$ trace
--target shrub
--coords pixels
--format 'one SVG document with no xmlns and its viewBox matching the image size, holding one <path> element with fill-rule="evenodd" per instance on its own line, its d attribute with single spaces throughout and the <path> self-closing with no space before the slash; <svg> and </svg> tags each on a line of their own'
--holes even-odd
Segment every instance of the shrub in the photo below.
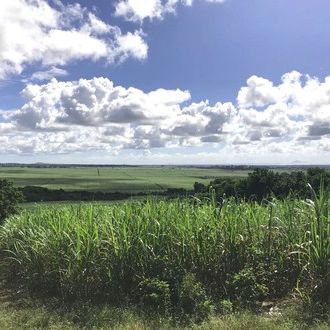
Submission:
<svg viewBox="0 0 330 330">
<path fill-rule="evenodd" d="M 322 278 L 317 280 L 317 282 L 314 286 L 311 297 L 314 301 L 318 302 L 323 305 L 328 306 L 330 305 L 330 271 L 327 275 Z"/>
<path fill-rule="evenodd" d="M 253 305 L 256 301 L 261 300 L 266 296 L 268 292 L 268 288 L 263 284 L 259 282 L 252 268 L 245 268 L 238 273 L 234 275 L 231 285 L 232 285 L 235 298 L 240 304 L 245 305 Z"/>
<path fill-rule="evenodd" d="M 213 307 L 209 299 L 203 286 L 196 278 L 194 274 L 189 273 L 184 276 L 179 289 L 179 303 L 183 314 L 194 320 L 196 322 L 201 322 L 209 316 L 212 311 Z"/>
<path fill-rule="evenodd" d="M 162 314 L 166 314 L 168 312 L 170 304 L 170 290 L 169 285 L 167 282 L 160 280 L 156 278 L 146 279 L 140 282 L 138 288 L 139 286 L 139 295 L 140 301 L 143 307 L 144 308 L 151 311 L 155 311 Z"/>
<path fill-rule="evenodd" d="M 325 276 L 312 279 L 310 285 L 309 289 L 298 291 L 303 302 L 304 312 L 306 313 L 305 318 L 310 321 L 315 320 L 330 319 L 330 272 Z"/>
<path fill-rule="evenodd" d="M 223 301 L 222 299 L 218 305 L 218 310 L 220 314 L 225 315 L 232 313 L 234 309 L 233 307 L 233 303 L 229 300 L 228 299 L 224 299 Z"/>
</svg>

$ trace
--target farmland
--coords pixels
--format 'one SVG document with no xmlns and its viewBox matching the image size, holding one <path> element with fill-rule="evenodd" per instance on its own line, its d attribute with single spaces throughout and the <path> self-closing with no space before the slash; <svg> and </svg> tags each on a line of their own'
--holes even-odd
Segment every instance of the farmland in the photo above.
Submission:
<svg viewBox="0 0 330 330">
<path fill-rule="evenodd" d="M 38 186 L 50 189 L 79 190 L 135 193 L 137 192 L 162 191 L 168 188 L 178 188 L 191 189 L 195 181 L 206 183 L 217 177 L 230 177 L 234 176 L 243 177 L 247 175 L 248 170 L 235 170 L 212 168 L 172 167 L 126 167 L 77 167 L 55 168 L 19 167 L 0 167 L 0 179 L 5 178 L 13 182 L 17 187 L 30 186 Z"/>
<path fill-rule="evenodd" d="M 259 329 L 327 329 L 329 324 L 329 267 L 330 255 L 329 190 L 330 173 L 320 169 L 311 169 L 299 173 L 263 170 L 256 170 L 247 176 L 248 170 L 228 170 L 215 168 L 167 167 L 125 167 L 31 168 L 1 168 L 3 177 L 12 179 L 16 186 L 43 184 L 48 188 L 65 188 L 80 192 L 88 188 L 93 191 L 110 189 L 112 183 L 122 180 L 125 184 L 116 188 L 124 192 L 151 192 L 171 187 L 190 189 L 189 195 L 152 197 L 143 195 L 132 201 L 77 203 L 70 201 L 43 203 L 21 209 L 20 213 L 7 219 L 0 230 L 0 249 L 2 253 L 2 290 L 11 289 L 23 296 L 25 309 L 14 308 L 10 313 L 23 314 L 36 305 L 41 321 L 32 317 L 31 322 L 62 324 L 58 328 L 106 328 L 167 329 L 192 326 L 203 329 L 234 328 Z M 209 186 L 192 187 L 196 181 L 208 184 L 214 178 L 219 178 Z M 276 311 L 270 320 L 268 315 L 272 309 L 262 307 L 264 303 L 271 305 Z M 95 185 L 84 185 L 84 175 L 89 176 L 90 182 L 97 181 Z M 142 184 L 135 190 L 130 187 L 130 181 Z M 296 195 L 291 194 L 290 182 L 296 189 Z M 229 195 L 233 184 L 236 195 Z M 252 188 L 257 188 L 261 196 L 256 195 Z M 5 328 L 16 328 L 9 323 Z"/>
</svg>

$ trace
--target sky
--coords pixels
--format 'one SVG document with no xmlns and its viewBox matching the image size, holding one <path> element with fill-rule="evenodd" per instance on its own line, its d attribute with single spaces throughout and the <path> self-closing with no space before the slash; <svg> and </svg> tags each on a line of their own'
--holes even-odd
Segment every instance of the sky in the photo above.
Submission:
<svg viewBox="0 0 330 330">
<path fill-rule="evenodd" d="M 99 0 L 0 0 L 0 162 L 112 164 L 330 164 L 330 2 L 325 0 Z"/>
</svg>

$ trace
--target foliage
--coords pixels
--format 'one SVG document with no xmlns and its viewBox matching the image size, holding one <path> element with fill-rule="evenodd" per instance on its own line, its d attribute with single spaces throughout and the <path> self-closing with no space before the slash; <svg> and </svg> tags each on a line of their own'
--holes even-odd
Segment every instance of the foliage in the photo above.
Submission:
<svg viewBox="0 0 330 330">
<path fill-rule="evenodd" d="M 308 182 L 312 188 L 317 191 L 321 188 L 321 183 L 328 189 L 330 186 L 330 173 L 324 169 L 316 168 L 310 168 L 305 172 L 301 171 L 283 172 L 276 172 L 272 170 L 264 168 L 257 168 L 245 178 L 231 177 L 233 178 L 218 178 L 214 180 L 207 186 L 197 182 L 194 185 L 194 190 L 195 194 L 206 193 L 210 190 L 210 188 L 214 189 L 218 197 L 229 196 L 233 196 L 237 198 L 246 198 L 259 201 L 274 196 L 278 198 L 294 197 L 303 198 L 311 198 L 311 191 L 308 186 Z"/>
<path fill-rule="evenodd" d="M 266 298 L 268 294 L 268 290 L 267 286 L 259 282 L 257 276 L 252 268 L 245 268 L 233 276 L 231 283 L 234 294 L 236 299 L 235 300 L 240 303 L 244 305 L 255 305 L 256 301 L 261 301 Z"/>
<path fill-rule="evenodd" d="M 0 231 L 0 242 L 4 265 L 3 276 L 8 280 L 14 280 L 36 292 L 58 296 L 62 299 L 103 300 L 118 303 L 125 301 L 136 301 L 137 287 L 143 304 L 153 306 L 156 311 L 164 309 L 170 292 L 170 310 L 176 312 L 182 309 L 187 316 L 193 310 L 202 320 L 209 312 L 213 303 L 226 299 L 235 304 L 250 304 L 257 299 L 283 298 L 298 286 L 300 290 L 307 290 L 316 283 L 321 284 L 325 274 L 329 274 L 330 233 L 327 192 L 323 191 L 314 195 L 313 202 L 290 198 L 261 203 L 225 198 L 219 204 L 214 195 L 205 203 L 188 200 L 159 201 L 154 200 L 116 205 L 82 205 L 57 208 L 37 208 L 31 211 L 26 211 L 6 222 Z"/>
<path fill-rule="evenodd" d="M 220 314 L 225 315 L 230 314 L 234 311 L 234 307 L 232 302 L 231 301 L 227 299 L 224 299 L 220 301 L 218 305 L 218 312 L 219 310 Z"/>
<path fill-rule="evenodd" d="M 42 187 L 34 186 L 27 186 L 19 189 L 24 196 L 24 200 L 27 202 L 67 201 L 110 201 L 126 199 L 132 196 L 131 194 L 118 192 L 97 192 L 80 190 L 78 191 L 66 191 L 62 189 L 58 189 L 52 190 Z"/>
<path fill-rule="evenodd" d="M 201 283 L 197 279 L 195 275 L 191 273 L 189 273 L 184 276 L 180 285 L 179 292 L 179 304 L 182 311 L 185 317 L 196 322 L 200 322 L 207 318 L 211 314 L 213 307 L 211 302 L 207 296 L 205 289 Z"/>
<path fill-rule="evenodd" d="M 138 286 L 139 291 L 138 292 L 138 297 L 141 303 L 143 308 L 151 311 L 155 311 L 161 314 L 167 314 L 169 310 L 170 304 L 170 288 L 168 283 L 164 281 L 160 280 L 156 278 L 146 279 L 140 282 Z"/>
<path fill-rule="evenodd" d="M 7 218 L 11 215 L 16 214 L 18 211 L 18 203 L 22 201 L 22 194 L 15 188 L 14 187 L 12 183 L 7 180 L 0 180 L 0 224 L 2 224 L 5 220 Z"/>
</svg>

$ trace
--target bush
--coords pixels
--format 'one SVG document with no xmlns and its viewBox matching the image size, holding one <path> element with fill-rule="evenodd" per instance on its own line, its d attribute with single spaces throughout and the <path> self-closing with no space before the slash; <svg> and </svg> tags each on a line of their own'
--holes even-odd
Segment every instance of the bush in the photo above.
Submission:
<svg viewBox="0 0 330 330">
<path fill-rule="evenodd" d="M 203 286 L 196 278 L 194 274 L 189 273 L 185 275 L 181 283 L 179 291 L 179 303 L 183 314 L 187 316 L 191 319 L 196 322 L 201 322 L 209 316 L 212 311 L 213 307 L 209 299 Z"/>
<path fill-rule="evenodd" d="M 156 278 L 146 279 L 140 282 L 138 288 L 139 286 L 139 293 L 140 301 L 143 307 L 144 308 L 151 311 L 157 311 L 158 313 L 165 314 L 167 313 L 170 305 L 170 290 L 169 285 L 167 282 L 160 280 Z"/>
<path fill-rule="evenodd" d="M 22 201 L 23 197 L 19 190 L 14 187 L 12 183 L 7 180 L 0 180 L 0 224 L 4 224 L 3 223 L 7 217 L 8 218 L 11 215 L 16 214 L 18 211 L 18 203 Z"/>
<path fill-rule="evenodd" d="M 230 300 L 224 299 L 223 301 L 222 299 L 218 305 L 218 310 L 220 314 L 225 315 L 230 314 L 234 311 L 234 307 L 232 302 Z"/>
<path fill-rule="evenodd" d="M 268 293 L 268 288 L 263 284 L 259 282 L 252 268 L 245 268 L 238 273 L 234 275 L 232 282 L 233 290 L 235 298 L 240 304 L 244 306 L 249 305 L 255 304 L 256 301 L 264 299 Z"/>
<path fill-rule="evenodd" d="M 330 306 L 330 271 L 327 275 L 322 278 L 317 280 L 316 283 L 313 288 L 311 296 L 314 301 L 328 307 Z"/>
<path fill-rule="evenodd" d="M 309 284 L 309 288 L 299 292 L 304 303 L 303 308 L 304 312 L 306 313 L 305 318 L 310 321 L 313 320 L 330 320 L 330 271 L 327 275 L 317 278 L 313 278 Z"/>
</svg>

